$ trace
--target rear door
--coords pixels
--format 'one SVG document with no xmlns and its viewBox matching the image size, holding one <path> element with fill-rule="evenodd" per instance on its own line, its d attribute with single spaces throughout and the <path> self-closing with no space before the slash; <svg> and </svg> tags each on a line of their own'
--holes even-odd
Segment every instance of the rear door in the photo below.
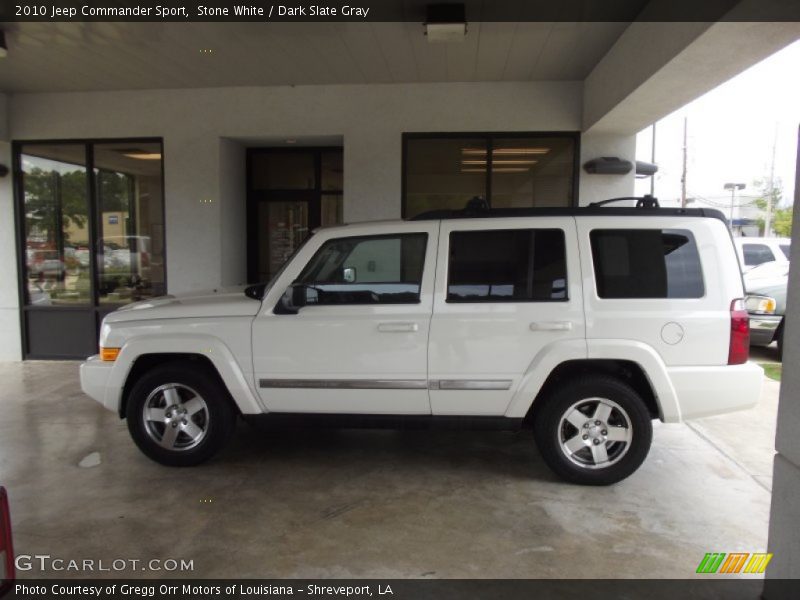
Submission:
<svg viewBox="0 0 800 600">
<path fill-rule="evenodd" d="M 429 351 L 429 381 L 431 405 L 433 414 L 503 415 L 523 376 L 536 356 L 560 340 L 584 339 L 580 270 L 574 217 L 544 217 L 533 219 L 471 219 L 442 221 Z"/>
</svg>

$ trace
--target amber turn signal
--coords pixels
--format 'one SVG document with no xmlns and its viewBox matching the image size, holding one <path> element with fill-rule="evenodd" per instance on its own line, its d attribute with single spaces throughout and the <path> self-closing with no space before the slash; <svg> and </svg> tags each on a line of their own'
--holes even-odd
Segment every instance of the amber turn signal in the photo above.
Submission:
<svg viewBox="0 0 800 600">
<path fill-rule="evenodd" d="M 102 361 L 108 361 L 112 362 L 115 361 L 119 354 L 121 348 L 101 348 L 101 357 Z"/>
</svg>

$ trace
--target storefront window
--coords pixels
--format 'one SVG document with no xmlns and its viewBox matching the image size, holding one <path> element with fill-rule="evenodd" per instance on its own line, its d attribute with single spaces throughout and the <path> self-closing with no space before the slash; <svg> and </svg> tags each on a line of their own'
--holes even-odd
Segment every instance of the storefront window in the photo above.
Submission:
<svg viewBox="0 0 800 600">
<path fill-rule="evenodd" d="M 18 186 L 17 205 L 20 216 L 20 288 L 24 299 L 22 332 L 25 358 L 80 358 L 96 352 L 99 326 L 104 316 L 121 305 L 167 293 L 164 253 L 164 209 L 161 142 L 154 140 L 128 140 L 124 141 L 26 142 L 13 146 Z"/>
<path fill-rule="evenodd" d="M 97 284 L 99 302 L 104 303 L 123 303 L 165 294 L 163 199 L 160 144 L 124 144 L 112 143 L 94 145 L 94 167 L 99 228 L 95 249 L 98 275 Z"/>
<path fill-rule="evenodd" d="M 575 202 L 574 181 L 575 177 L 576 137 L 572 134 L 519 135 L 471 134 L 405 134 L 404 139 L 404 183 L 403 216 L 408 219 L 429 210 L 462 209 L 472 198 L 480 198 L 495 208 L 572 206 Z"/>
<path fill-rule="evenodd" d="M 37 306 L 89 304 L 91 300 L 89 260 L 89 208 L 84 145 L 54 145 L 24 146 L 21 157 L 24 204 L 26 285 L 27 303 Z"/>
</svg>

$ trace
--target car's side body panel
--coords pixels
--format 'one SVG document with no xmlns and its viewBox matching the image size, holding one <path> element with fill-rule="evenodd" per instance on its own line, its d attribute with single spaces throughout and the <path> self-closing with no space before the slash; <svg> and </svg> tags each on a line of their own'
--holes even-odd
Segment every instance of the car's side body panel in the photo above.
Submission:
<svg viewBox="0 0 800 600">
<path fill-rule="evenodd" d="M 578 220 L 578 227 L 583 275 L 587 338 L 590 344 L 592 340 L 611 340 L 634 341 L 655 350 L 666 366 L 714 365 L 719 366 L 727 364 L 730 332 L 730 306 L 732 301 L 744 295 L 733 246 L 724 224 L 714 219 L 674 218 L 666 220 L 643 217 L 622 220 L 606 217 L 588 217 Z M 688 231 L 694 238 L 702 267 L 704 290 L 703 296 L 698 298 L 603 298 L 598 296 L 590 235 L 592 231 L 615 230 L 620 229 L 646 229 Z"/>
</svg>

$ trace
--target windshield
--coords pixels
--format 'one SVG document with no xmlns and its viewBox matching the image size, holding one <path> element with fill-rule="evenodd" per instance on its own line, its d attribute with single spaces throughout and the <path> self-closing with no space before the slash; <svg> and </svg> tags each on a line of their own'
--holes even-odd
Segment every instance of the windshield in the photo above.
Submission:
<svg viewBox="0 0 800 600">
<path fill-rule="evenodd" d="M 313 231 L 297 246 L 279 269 L 268 282 L 264 282 L 248 286 L 245 290 L 245 294 L 250 297 L 261 300 L 265 297 L 274 284 L 301 249 L 306 245 L 313 235 Z"/>
</svg>

